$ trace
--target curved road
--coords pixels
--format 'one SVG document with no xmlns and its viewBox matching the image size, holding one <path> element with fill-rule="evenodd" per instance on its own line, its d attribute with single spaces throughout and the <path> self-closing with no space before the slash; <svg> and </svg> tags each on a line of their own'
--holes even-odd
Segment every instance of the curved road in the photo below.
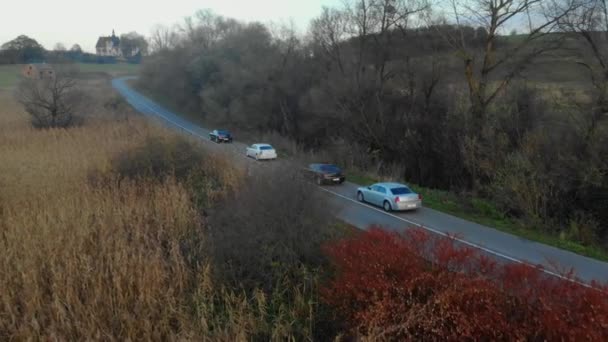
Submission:
<svg viewBox="0 0 608 342">
<path fill-rule="evenodd" d="M 337 217 L 359 228 L 364 229 L 375 224 L 391 230 L 402 230 L 411 227 L 421 227 L 435 233 L 444 235 L 449 234 L 458 236 L 457 240 L 463 244 L 477 248 L 503 261 L 541 265 L 546 273 L 557 276 L 560 272 L 555 268 L 558 264 L 560 271 L 574 269 L 579 279 L 584 282 L 595 280 L 608 283 L 608 263 L 599 261 L 553 247 L 525 239 L 427 208 L 423 208 L 415 212 L 401 213 L 386 213 L 380 209 L 356 201 L 356 189 L 359 185 L 347 182 L 340 186 L 321 187 L 321 189 L 331 195 L 332 200 L 337 206 Z M 196 125 L 164 108 L 131 88 L 125 81 L 134 77 L 125 77 L 112 80 L 113 87 L 139 112 L 147 116 L 159 118 L 171 127 L 207 141 L 209 130 Z M 244 149 L 245 145 L 237 144 L 236 147 Z"/>
</svg>

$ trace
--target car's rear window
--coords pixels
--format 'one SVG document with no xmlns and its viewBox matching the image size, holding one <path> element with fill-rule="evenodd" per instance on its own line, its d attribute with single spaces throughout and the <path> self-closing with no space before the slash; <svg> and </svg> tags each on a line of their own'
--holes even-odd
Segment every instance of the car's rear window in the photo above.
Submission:
<svg viewBox="0 0 608 342">
<path fill-rule="evenodd" d="M 393 195 L 403 195 L 412 193 L 412 192 L 409 188 L 405 187 L 399 187 L 397 188 L 392 188 L 391 191 Z"/>
<path fill-rule="evenodd" d="M 216 131 L 218 132 L 218 134 L 224 135 L 228 135 L 231 133 L 227 132 L 229 131 L 221 130 Z"/>
<path fill-rule="evenodd" d="M 266 145 L 262 146 L 260 146 L 259 149 L 262 150 L 273 150 L 273 147 Z"/>
</svg>

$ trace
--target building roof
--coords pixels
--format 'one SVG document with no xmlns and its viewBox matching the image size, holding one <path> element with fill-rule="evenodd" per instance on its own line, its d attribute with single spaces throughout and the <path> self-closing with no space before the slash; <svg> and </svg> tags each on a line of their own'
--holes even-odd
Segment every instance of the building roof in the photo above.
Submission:
<svg viewBox="0 0 608 342">
<path fill-rule="evenodd" d="M 111 36 L 100 36 L 97 41 L 96 48 L 102 48 L 106 46 L 108 41 L 112 43 L 112 47 L 114 47 L 118 48 L 120 44 L 120 38 L 114 35 L 114 34 Z"/>
</svg>

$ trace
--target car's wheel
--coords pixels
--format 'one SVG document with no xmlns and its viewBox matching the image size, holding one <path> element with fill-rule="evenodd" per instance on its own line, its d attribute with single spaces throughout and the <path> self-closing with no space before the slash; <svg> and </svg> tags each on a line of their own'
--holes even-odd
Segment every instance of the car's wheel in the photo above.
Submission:
<svg viewBox="0 0 608 342">
<path fill-rule="evenodd" d="M 256 152 L 255 156 L 255 160 L 258 161 L 259 160 L 259 156 Z"/>
<path fill-rule="evenodd" d="M 391 205 L 388 201 L 384 201 L 383 205 L 383 209 L 387 212 L 390 212 L 392 210 Z"/>
<path fill-rule="evenodd" d="M 357 194 L 357 198 L 359 202 L 364 202 L 364 197 L 363 193 L 359 191 Z"/>
</svg>

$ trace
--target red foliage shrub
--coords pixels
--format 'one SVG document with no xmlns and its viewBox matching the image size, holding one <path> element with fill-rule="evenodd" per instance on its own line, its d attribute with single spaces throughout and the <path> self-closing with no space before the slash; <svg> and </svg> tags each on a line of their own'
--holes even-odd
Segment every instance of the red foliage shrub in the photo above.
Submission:
<svg viewBox="0 0 608 342">
<path fill-rule="evenodd" d="M 334 276 L 321 293 L 324 301 L 334 307 L 342 320 L 358 333 L 378 339 L 420 340 L 563 340 L 608 341 L 608 287 L 596 285 L 592 288 L 545 274 L 541 269 L 521 264 L 498 264 L 471 248 L 459 246 L 453 238 L 437 237 L 419 229 L 413 229 L 401 234 L 374 228 L 357 236 L 331 243 L 324 248 L 335 270 Z"/>
</svg>

